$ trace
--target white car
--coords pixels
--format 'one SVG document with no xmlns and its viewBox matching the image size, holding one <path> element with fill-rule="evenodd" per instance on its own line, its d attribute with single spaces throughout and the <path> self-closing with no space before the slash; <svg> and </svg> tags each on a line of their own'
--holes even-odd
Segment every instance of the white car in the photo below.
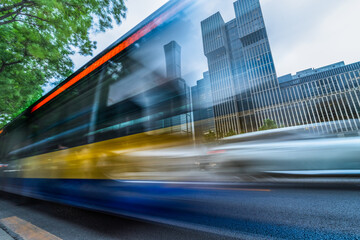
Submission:
<svg viewBox="0 0 360 240">
<path fill-rule="evenodd" d="M 239 176 L 266 174 L 323 175 L 337 175 L 360 174 L 360 138 L 358 132 L 345 131 L 336 126 L 344 126 L 336 122 L 332 122 L 307 125 L 276 129 L 261 131 L 233 136 L 221 140 L 219 145 L 213 148 L 208 152 L 210 161 L 215 166 L 214 171 L 220 174 Z M 348 120 L 341 123 L 348 123 L 356 120 Z"/>
</svg>

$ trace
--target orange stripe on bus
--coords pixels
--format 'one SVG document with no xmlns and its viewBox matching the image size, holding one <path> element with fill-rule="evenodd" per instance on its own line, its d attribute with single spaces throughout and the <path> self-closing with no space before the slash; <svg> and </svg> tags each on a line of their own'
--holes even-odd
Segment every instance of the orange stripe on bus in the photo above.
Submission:
<svg viewBox="0 0 360 240">
<path fill-rule="evenodd" d="M 175 7 L 167 12 L 164 13 L 150 22 L 138 31 L 122 42 L 118 46 L 111 50 L 106 54 L 80 73 L 59 88 L 37 104 L 31 109 L 31 113 L 35 111 L 44 105 L 74 84 L 102 65 L 113 57 L 117 54 L 121 52 L 125 49 L 160 25 L 167 20 L 179 10 L 179 8 L 183 6 L 185 1 L 181 4 L 180 4 Z"/>
</svg>

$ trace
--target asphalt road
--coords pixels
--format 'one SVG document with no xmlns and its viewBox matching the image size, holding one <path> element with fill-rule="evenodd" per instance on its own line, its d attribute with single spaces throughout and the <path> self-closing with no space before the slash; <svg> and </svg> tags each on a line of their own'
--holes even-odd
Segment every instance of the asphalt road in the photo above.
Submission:
<svg viewBox="0 0 360 240">
<path fill-rule="evenodd" d="M 300 186 L 296 184 L 258 184 L 218 185 L 202 185 L 200 190 L 191 195 L 182 196 L 182 201 L 188 202 L 188 214 L 170 217 L 169 223 L 179 225 L 173 226 L 125 218 L 42 201 L 22 198 L 10 194 L 0 193 L 0 219 L 16 216 L 62 239 L 160 239 L 230 239 L 234 238 L 247 239 L 360 239 L 360 187 L 356 185 L 319 185 L 307 184 Z"/>
<path fill-rule="evenodd" d="M 128 239 L 198 239 L 222 239 L 222 237 L 215 234 L 196 231 L 172 226 L 135 220 L 86 210 L 64 205 L 37 200 L 19 197 L 15 195 L 0 192 L 0 219 L 16 216 L 62 239 L 77 240 L 89 240 Z"/>
</svg>

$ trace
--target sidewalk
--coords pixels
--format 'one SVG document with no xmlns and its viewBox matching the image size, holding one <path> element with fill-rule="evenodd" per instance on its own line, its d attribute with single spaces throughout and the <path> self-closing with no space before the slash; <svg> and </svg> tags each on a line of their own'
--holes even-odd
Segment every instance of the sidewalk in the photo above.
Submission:
<svg viewBox="0 0 360 240">
<path fill-rule="evenodd" d="M 14 240 L 14 238 L 13 238 L 7 233 L 2 229 L 0 227 L 0 239 L 3 240 Z"/>
</svg>

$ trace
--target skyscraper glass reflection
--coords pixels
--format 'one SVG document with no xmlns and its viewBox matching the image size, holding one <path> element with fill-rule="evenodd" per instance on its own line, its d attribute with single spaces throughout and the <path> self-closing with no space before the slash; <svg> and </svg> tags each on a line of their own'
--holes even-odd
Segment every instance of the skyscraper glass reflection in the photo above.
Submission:
<svg viewBox="0 0 360 240">
<path fill-rule="evenodd" d="M 226 136 L 230 132 L 240 133 L 256 131 L 262 126 L 267 119 L 272 120 L 278 127 L 282 127 L 331 121 L 351 119 L 359 119 L 359 94 L 358 75 L 359 63 L 346 65 L 342 62 L 316 69 L 309 69 L 299 72 L 293 76 L 289 74 L 278 79 L 262 12 L 259 0 L 238 0 L 233 3 L 236 17 L 226 23 L 219 11 L 215 13 L 202 21 L 201 26 L 204 53 L 208 63 L 209 88 L 211 92 L 215 127 L 218 137 Z M 355 126 L 346 126 L 352 123 L 348 121 L 344 126 L 338 126 L 345 130 L 355 130 Z"/>
<path fill-rule="evenodd" d="M 257 0 L 239 0 L 234 3 L 235 14 L 236 18 L 226 23 L 219 12 L 218 12 L 201 22 L 204 48 L 204 52 L 208 61 L 211 86 L 213 91 L 214 99 L 214 110 L 216 126 L 219 134 L 233 130 L 237 133 L 255 131 L 261 126 L 265 119 L 271 119 L 280 125 L 284 124 L 284 112 L 279 105 L 282 100 L 273 60 L 259 1 Z"/>
</svg>

